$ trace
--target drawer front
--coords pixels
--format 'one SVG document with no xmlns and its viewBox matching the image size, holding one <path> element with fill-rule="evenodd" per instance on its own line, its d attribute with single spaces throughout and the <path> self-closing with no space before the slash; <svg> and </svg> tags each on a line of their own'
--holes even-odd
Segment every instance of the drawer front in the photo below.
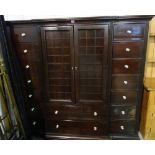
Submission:
<svg viewBox="0 0 155 155">
<path fill-rule="evenodd" d="M 29 27 L 22 26 L 24 27 L 15 27 L 12 29 L 13 33 L 12 31 L 13 35 L 13 40 L 16 42 L 32 42 L 37 41 L 37 33 L 36 28 L 35 28 L 31 26 L 27 26 Z"/>
<path fill-rule="evenodd" d="M 110 132 L 113 134 L 135 134 L 136 132 L 136 125 L 135 121 L 111 121 L 110 126 Z"/>
<path fill-rule="evenodd" d="M 105 109 L 106 109 L 104 105 L 100 104 L 92 104 L 94 105 L 90 104 L 92 105 L 87 104 L 89 105 L 83 104 L 82 113 L 83 118 L 99 119 L 101 119 L 103 120 L 103 118 L 106 118 L 106 113 Z"/>
<path fill-rule="evenodd" d="M 69 121 L 63 120 L 48 120 L 50 121 L 46 122 L 45 128 L 46 132 L 52 133 L 65 134 L 69 134 L 86 135 L 95 135 L 93 136 L 99 135 L 103 135 L 107 130 L 107 126 L 101 122 L 97 121 L 77 121 L 67 120 Z"/>
<path fill-rule="evenodd" d="M 119 24 L 114 24 L 114 39 L 117 40 L 131 39 L 133 40 L 141 38 L 144 38 L 144 30 L 145 24 L 124 23 L 117 23 Z"/>
<path fill-rule="evenodd" d="M 47 115 L 44 117 L 52 118 L 50 119 L 55 118 L 59 118 L 63 119 L 68 118 L 77 118 L 81 117 L 81 113 L 82 111 L 80 106 L 66 105 L 50 105 L 52 106 L 48 106 L 47 109 Z"/>
<path fill-rule="evenodd" d="M 26 59 L 30 61 L 36 62 L 40 62 L 39 51 L 38 52 L 39 47 L 38 44 L 24 43 L 16 43 L 15 45 L 15 49 L 17 53 L 18 58 L 23 60 Z"/>
<path fill-rule="evenodd" d="M 132 120 L 130 119 L 135 119 L 136 113 L 136 107 L 134 106 L 112 106 L 111 109 L 111 120 L 125 119 Z"/>
<path fill-rule="evenodd" d="M 119 91 L 115 92 L 111 92 L 111 101 L 112 105 L 114 103 L 122 103 L 126 104 L 130 103 L 134 103 L 138 101 L 138 92 L 136 91 Z"/>
<path fill-rule="evenodd" d="M 114 89 L 135 89 L 137 90 L 139 86 L 139 76 L 128 76 L 122 75 L 124 76 L 112 76 L 112 84 L 111 88 Z"/>
<path fill-rule="evenodd" d="M 112 64 L 113 62 L 112 73 L 115 74 L 138 74 L 140 73 L 140 69 L 141 61 L 139 60 L 132 60 L 126 59 L 128 60 L 113 60 Z"/>
<path fill-rule="evenodd" d="M 113 58 L 142 58 L 143 54 L 143 51 L 144 45 L 143 41 L 139 42 L 115 42 L 113 46 Z"/>
</svg>

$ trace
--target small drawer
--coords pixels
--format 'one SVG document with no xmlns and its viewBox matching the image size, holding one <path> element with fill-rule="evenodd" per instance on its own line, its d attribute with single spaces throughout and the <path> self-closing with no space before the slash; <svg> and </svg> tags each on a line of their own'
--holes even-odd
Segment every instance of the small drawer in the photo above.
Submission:
<svg viewBox="0 0 155 155">
<path fill-rule="evenodd" d="M 134 23 L 117 23 L 119 24 L 114 24 L 114 40 L 124 40 L 128 39 L 132 40 L 144 38 L 144 32 L 145 24 L 141 23 L 143 24 L 138 23 L 140 24 L 136 23 L 138 24 Z"/>
<path fill-rule="evenodd" d="M 50 119 L 55 118 L 64 118 L 62 119 L 69 118 L 73 118 L 78 117 L 78 119 L 81 115 L 81 113 L 82 111 L 80 106 L 66 105 L 50 105 L 52 106 L 48 106 L 47 109 L 47 117 L 52 118 Z"/>
<path fill-rule="evenodd" d="M 120 120 L 122 121 L 111 121 L 110 124 L 110 133 L 115 134 L 126 134 L 130 135 L 131 134 L 135 134 L 136 132 L 136 125 L 135 121 L 126 121 Z"/>
<path fill-rule="evenodd" d="M 128 105 L 128 103 L 134 103 L 138 101 L 138 92 L 136 91 L 112 91 L 111 94 L 111 102 L 112 104 L 117 103 L 123 103 Z"/>
<path fill-rule="evenodd" d="M 40 58 L 39 55 L 40 57 L 38 50 L 39 46 L 38 44 L 24 43 L 16 43 L 15 46 L 15 48 L 18 58 L 24 60 L 22 59 L 27 59 L 27 60 L 36 62 L 40 62 Z"/>
<path fill-rule="evenodd" d="M 35 28 L 31 26 L 22 26 L 24 27 L 20 26 L 22 27 L 15 27 L 12 29 L 13 35 L 13 40 L 16 42 L 33 42 L 38 40 L 37 35 L 37 33 L 36 28 Z"/>
<path fill-rule="evenodd" d="M 128 59 L 124 60 L 113 60 L 112 62 L 113 64 L 112 69 L 112 73 L 115 74 L 139 74 L 140 72 L 141 61 L 139 60 L 131 60 Z"/>
<path fill-rule="evenodd" d="M 143 53 L 143 49 L 144 45 L 143 41 L 139 41 L 141 42 L 115 42 L 113 45 L 113 58 L 142 58 Z"/>
<path fill-rule="evenodd" d="M 103 117 L 106 117 L 106 113 L 105 109 L 106 109 L 104 105 L 100 104 L 94 104 L 88 105 L 90 104 L 86 105 L 88 104 L 83 104 L 83 107 L 82 114 L 84 118 L 100 119 L 103 119 Z"/>
<path fill-rule="evenodd" d="M 115 89 L 113 90 L 118 89 L 133 89 L 138 90 L 139 86 L 139 76 L 126 76 L 122 75 L 124 76 L 112 76 L 112 84 L 111 89 Z"/>
<path fill-rule="evenodd" d="M 111 106 L 111 120 L 126 119 L 131 120 L 135 119 L 136 111 L 136 107 L 134 106 Z"/>
<path fill-rule="evenodd" d="M 45 127 L 46 132 L 54 133 L 65 134 L 69 134 L 86 135 L 94 135 L 94 136 L 98 135 L 102 135 L 107 132 L 107 124 L 106 126 L 103 122 L 97 121 L 81 121 L 65 120 L 48 120 L 50 121 L 46 122 Z"/>
</svg>

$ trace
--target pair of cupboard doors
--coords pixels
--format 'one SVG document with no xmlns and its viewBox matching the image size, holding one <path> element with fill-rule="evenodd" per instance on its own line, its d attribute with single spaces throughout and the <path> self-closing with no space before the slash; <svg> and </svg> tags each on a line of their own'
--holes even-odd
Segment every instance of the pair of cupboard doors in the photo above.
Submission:
<svg viewBox="0 0 155 155">
<path fill-rule="evenodd" d="M 108 58 L 108 51 L 109 29 L 109 23 L 98 25 L 94 25 L 56 26 L 47 26 L 41 27 L 43 63 L 44 87 L 44 101 L 49 104 L 53 103 L 56 104 L 71 104 L 76 105 L 87 104 L 99 104 L 106 105 L 106 86 L 107 82 Z"/>
</svg>

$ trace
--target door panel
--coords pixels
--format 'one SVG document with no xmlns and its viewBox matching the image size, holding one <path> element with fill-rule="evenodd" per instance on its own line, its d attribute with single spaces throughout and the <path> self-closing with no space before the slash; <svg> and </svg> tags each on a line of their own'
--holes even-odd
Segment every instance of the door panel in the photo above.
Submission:
<svg viewBox="0 0 155 155">
<path fill-rule="evenodd" d="M 73 103 L 74 101 L 74 95 L 73 91 L 74 87 L 74 70 L 71 69 L 74 65 L 74 61 L 73 40 L 73 27 L 71 26 L 58 26 L 56 27 L 42 27 L 41 32 L 42 36 L 43 52 L 43 64 L 44 64 L 43 68 L 44 72 L 45 90 L 46 94 L 45 95 L 45 100 L 48 102 L 68 102 Z"/>
<path fill-rule="evenodd" d="M 108 25 L 91 25 L 91 26 L 84 25 L 82 26 L 75 26 L 75 56 L 75 68 L 76 88 L 76 99 L 77 103 L 90 102 L 88 101 L 95 102 L 103 102 L 105 93 L 106 85 L 105 87 L 106 75 L 107 54 L 108 42 Z"/>
</svg>

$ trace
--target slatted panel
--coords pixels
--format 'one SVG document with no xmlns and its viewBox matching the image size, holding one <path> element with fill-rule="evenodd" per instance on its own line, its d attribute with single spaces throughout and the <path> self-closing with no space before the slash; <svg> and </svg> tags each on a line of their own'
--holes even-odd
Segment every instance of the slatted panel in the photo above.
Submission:
<svg viewBox="0 0 155 155">
<path fill-rule="evenodd" d="M 77 32 L 78 56 L 77 54 L 78 60 L 78 76 L 79 80 L 78 91 L 78 96 L 79 100 L 84 101 L 101 101 L 103 100 L 104 90 L 104 79 L 105 81 L 104 72 L 104 65 L 106 57 L 105 54 L 106 47 L 105 42 L 105 34 L 107 33 L 104 26 L 99 28 L 94 26 L 93 27 L 85 28 L 81 26 L 82 27 L 79 27 Z"/>
<path fill-rule="evenodd" d="M 146 57 L 145 72 L 145 78 L 155 77 L 155 27 L 154 29 L 155 22 L 155 18 L 154 18 L 150 21 L 149 28 L 149 34 L 148 38 L 147 51 Z"/>
<path fill-rule="evenodd" d="M 72 77 L 71 68 L 72 64 L 71 57 L 72 52 L 71 49 L 71 38 L 70 30 L 63 28 L 64 29 L 54 27 L 54 30 L 51 26 L 50 28 L 45 28 L 44 35 L 44 41 L 46 49 L 45 50 L 46 54 L 46 58 L 45 62 L 47 66 L 47 75 L 46 79 L 48 80 L 47 84 L 48 88 L 48 92 L 49 98 L 51 101 L 54 100 L 72 100 Z"/>
<path fill-rule="evenodd" d="M 80 99 L 89 100 L 89 99 L 94 100 L 102 100 L 102 86 L 103 82 L 102 80 L 103 70 L 102 65 L 103 67 L 103 62 L 104 42 L 104 30 L 80 30 L 79 33 L 79 45 L 80 51 L 79 49 L 80 54 L 79 55 L 80 77 L 81 80 L 86 80 L 84 84 L 81 84 L 80 82 Z M 91 80 L 92 82 L 88 84 L 87 81 L 87 80 Z"/>
</svg>

